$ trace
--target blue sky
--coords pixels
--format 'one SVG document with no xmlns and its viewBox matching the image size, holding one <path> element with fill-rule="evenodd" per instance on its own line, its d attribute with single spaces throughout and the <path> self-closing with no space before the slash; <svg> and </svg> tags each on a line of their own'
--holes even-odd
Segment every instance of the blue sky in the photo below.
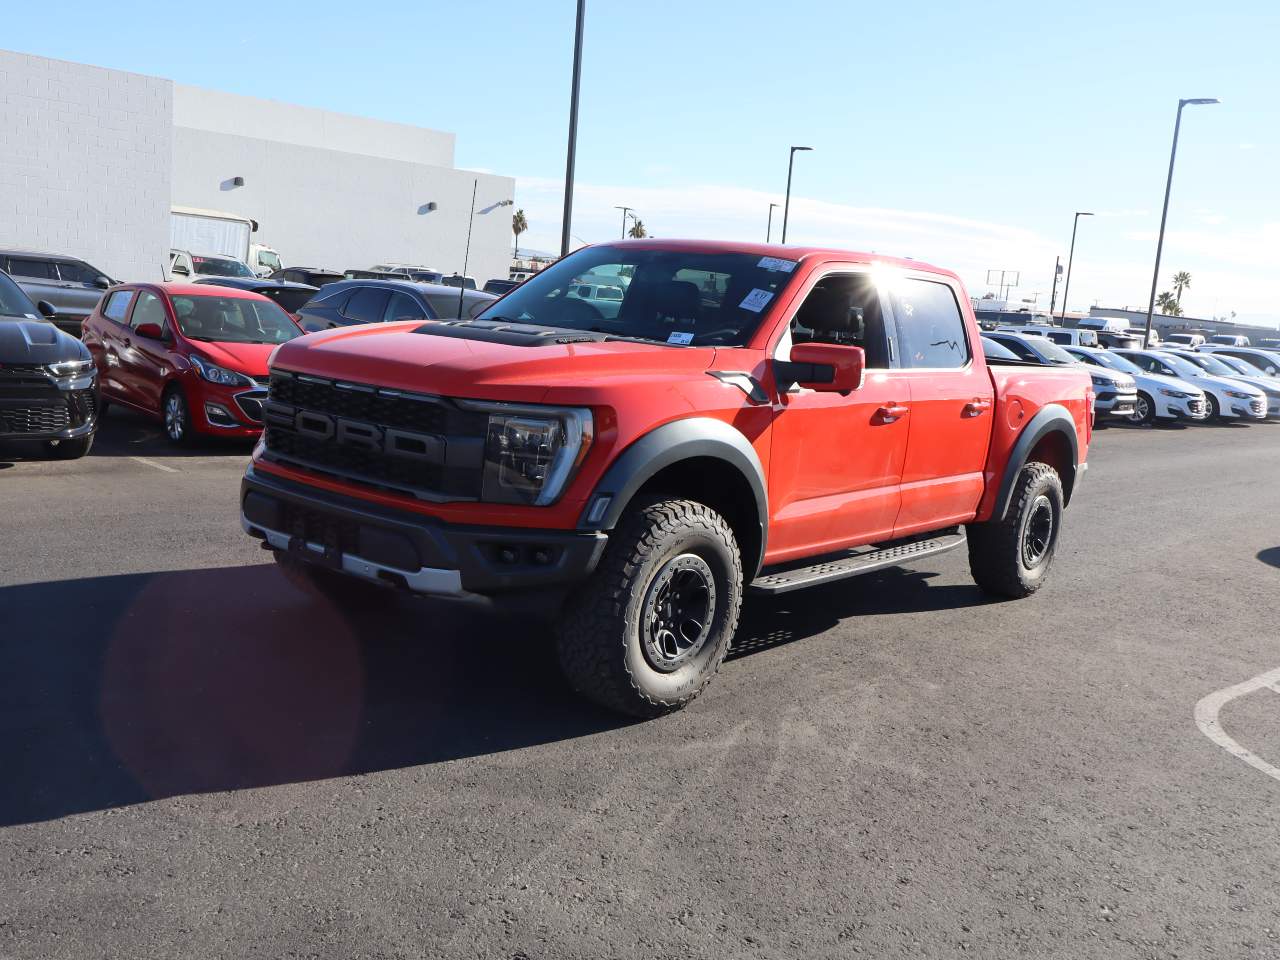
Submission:
<svg viewBox="0 0 1280 960">
<path fill-rule="evenodd" d="M 956 268 L 979 296 L 989 267 L 1022 271 L 1021 295 L 1047 303 L 1055 254 L 1066 258 L 1074 210 L 1098 213 L 1080 224 L 1070 306 L 1145 304 L 1177 98 L 1219 96 L 1221 106 L 1188 108 L 1184 119 L 1160 288 L 1175 269 L 1192 272 L 1186 312 L 1280 322 L 1273 281 L 1280 252 L 1280 57 L 1280 3 L 1251 0 L 1226 3 L 1148 2 L 866 4 L 843 0 L 645 0 L 589 0 L 574 230 L 583 241 L 607 239 L 617 231 L 615 204 L 631 204 L 656 236 L 763 237 L 768 201 L 781 199 L 790 143 L 817 148 L 797 160 L 790 239 L 913 256 Z M 367 7 L 319 2 L 195 8 L 147 2 L 64 0 L 52 26 L 48 7 L 26 4 L 5 12 L 1 46 L 16 50 L 169 77 L 187 83 L 449 130 L 458 134 L 457 163 L 517 177 L 516 200 L 532 221 L 523 246 L 557 248 L 574 2 L 381 2 Z"/>
</svg>

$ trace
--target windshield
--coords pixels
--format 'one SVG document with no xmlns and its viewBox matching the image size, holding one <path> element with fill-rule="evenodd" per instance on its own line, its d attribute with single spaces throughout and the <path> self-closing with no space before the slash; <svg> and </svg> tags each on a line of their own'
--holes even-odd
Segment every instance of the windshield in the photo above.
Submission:
<svg viewBox="0 0 1280 960">
<path fill-rule="evenodd" d="M 179 329 L 183 335 L 192 340 L 233 343 L 282 343 L 301 335 L 301 330 L 283 310 L 274 303 L 251 299 L 211 296 L 180 295 L 171 297 Z"/>
<path fill-rule="evenodd" d="M 1193 357 L 1179 357 L 1189 362 L 1193 363 L 1209 373 L 1218 376 L 1234 377 L 1238 375 L 1239 371 L 1234 369 L 1220 358 L 1209 354 L 1198 354 Z"/>
<path fill-rule="evenodd" d="M 1216 362 L 1231 369 L 1235 374 L 1249 376 L 1255 376 L 1259 373 L 1258 369 L 1251 366 L 1238 358 L 1228 356 L 1220 354 L 1212 355 L 1212 359 Z M 1206 354 L 1205 357 L 1211 356 Z"/>
<path fill-rule="evenodd" d="M 281 263 L 279 257 L 275 252 L 267 251 L 259 251 L 258 260 L 260 265 L 274 271 L 281 268 Z"/>
<path fill-rule="evenodd" d="M 479 317 L 561 328 L 592 331 L 680 346 L 744 345 L 758 327 L 762 315 L 790 281 L 797 261 L 747 254 L 605 245 L 583 249 L 536 274 Z M 600 285 L 603 276 L 619 278 L 616 284 Z M 589 274 L 593 282 L 582 282 Z"/>
<path fill-rule="evenodd" d="M 1141 368 L 1125 358 L 1115 354 L 1106 352 L 1087 354 L 1087 359 L 1099 365 L 1107 367 L 1118 372 L 1123 372 L 1129 374 L 1142 374 Z"/>
<path fill-rule="evenodd" d="M 1205 375 L 1205 371 L 1187 359 L 1173 354 L 1166 353 L 1153 355 L 1185 377 L 1197 377 Z"/>
<path fill-rule="evenodd" d="M 1056 344 L 1040 336 L 1033 336 L 1025 338 L 1035 351 L 1047 362 L 1055 364 L 1076 364 L 1080 362 L 1079 358 L 1075 356 Z"/>
<path fill-rule="evenodd" d="M 38 316 L 37 309 L 30 299 L 15 282 L 7 276 L 0 274 L 0 315 L 23 317 L 33 317 Z"/>
<path fill-rule="evenodd" d="M 246 277 L 254 277 L 253 272 L 243 263 L 237 260 L 229 258 L 197 256 L 193 255 L 191 259 L 196 273 L 207 276 Z"/>
</svg>

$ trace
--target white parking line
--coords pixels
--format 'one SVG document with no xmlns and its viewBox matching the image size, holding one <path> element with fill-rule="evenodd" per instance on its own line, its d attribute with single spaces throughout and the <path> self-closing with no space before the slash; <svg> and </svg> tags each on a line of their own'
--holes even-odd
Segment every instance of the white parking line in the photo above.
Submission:
<svg viewBox="0 0 1280 960">
<path fill-rule="evenodd" d="M 131 460 L 144 464 L 165 472 L 180 472 L 174 468 L 160 463 L 144 457 L 136 456 L 131 456 Z"/>
<path fill-rule="evenodd" d="M 1217 691 L 1201 699 L 1195 707 L 1195 717 L 1197 725 L 1206 736 L 1229 753 L 1276 780 L 1280 782 L 1280 768 L 1266 761 L 1241 745 L 1224 732 L 1217 719 L 1220 709 L 1232 700 L 1264 688 L 1280 693 L 1280 669 L 1274 669 L 1238 684 Z"/>
</svg>

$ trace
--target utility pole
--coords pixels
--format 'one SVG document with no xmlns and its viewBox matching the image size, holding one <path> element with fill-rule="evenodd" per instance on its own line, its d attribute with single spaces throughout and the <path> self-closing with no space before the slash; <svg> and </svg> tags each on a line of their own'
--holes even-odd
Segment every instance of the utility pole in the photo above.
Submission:
<svg viewBox="0 0 1280 960">
<path fill-rule="evenodd" d="M 770 203 L 768 211 L 768 221 L 766 239 L 766 243 L 771 242 L 771 229 L 773 210 L 780 205 L 776 203 Z"/>
<path fill-rule="evenodd" d="M 575 168 L 581 68 L 586 0 L 577 0 L 577 11 L 573 68 L 572 73 L 570 118 L 569 125 L 561 245 L 561 257 L 569 253 Z"/>
<path fill-rule="evenodd" d="M 621 238 L 626 239 L 626 223 L 628 214 L 634 209 L 626 206 L 615 206 L 615 209 L 618 209 L 622 211 L 622 219 Z"/>
<path fill-rule="evenodd" d="M 1056 289 L 1058 284 L 1058 280 L 1062 273 L 1062 267 L 1060 261 L 1060 256 L 1055 258 L 1055 267 L 1051 298 L 1051 302 L 1049 308 L 1049 315 L 1052 317 L 1056 304 Z"/>
</svg>

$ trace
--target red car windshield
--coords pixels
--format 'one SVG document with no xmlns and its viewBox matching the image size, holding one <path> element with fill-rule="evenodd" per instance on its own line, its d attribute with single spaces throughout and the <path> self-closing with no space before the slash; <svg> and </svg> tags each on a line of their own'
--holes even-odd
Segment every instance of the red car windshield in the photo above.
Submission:
<svg viewBox="0 0 1280 960">
<path fill-rule="evenodd" d="M 171 298 L 180 331 L 189 339 L 211 342 L 246 343 L 282 343 L 301 335 L 301 331 L 284 310 L 275 303 L 249 299 L 213 296 L 179 295 Z"/>
</svg>

